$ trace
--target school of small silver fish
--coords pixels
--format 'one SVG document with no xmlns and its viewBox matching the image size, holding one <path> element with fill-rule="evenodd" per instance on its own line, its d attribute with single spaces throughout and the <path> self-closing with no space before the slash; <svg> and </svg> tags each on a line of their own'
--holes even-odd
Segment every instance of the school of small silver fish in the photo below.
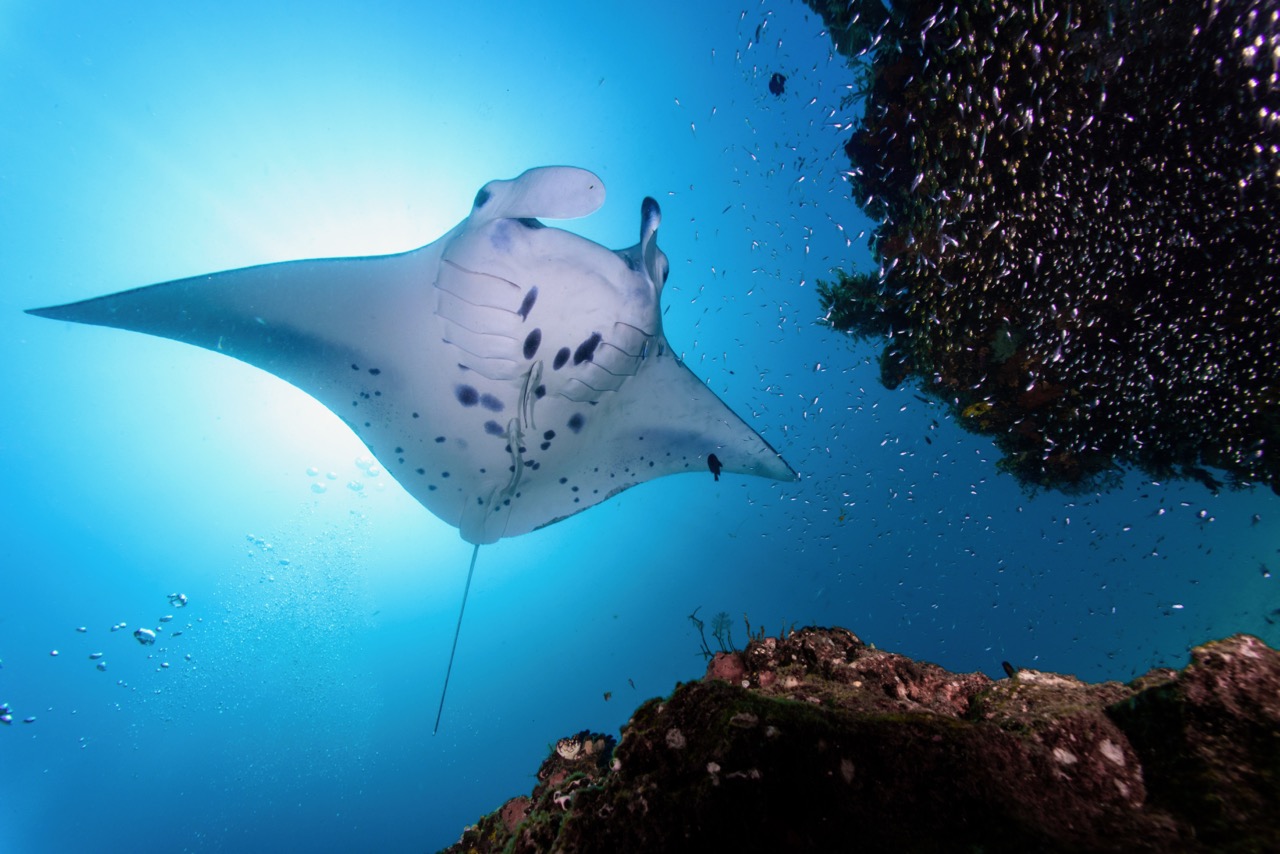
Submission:
<svg viewBox="0 0 1280 854">
<path fill-rule="evenodd" d="M 880 365 L 890 387 L 910 376 L 926 393 L 947 403 L 964 427 L 993 436 L 1004 457 L 998 465 L 1028 486 L 1079 490 L 1103 487 L 1131 467 L 1159 478 L 1193 478 L 1210 487 L 1264 484 L 1280 490 L 1280 5 L 1246 0 L 922 0 L 856 0 L 844 10 L 815 1 L 838 49 L 849 54 L 865 97 L 865 112 L 846 146 L 854 198 L 878 225 L 870 243 L 879 269 L 821 283 L 820 293 L 832 327 L 887 340 Z"/>
</svg>

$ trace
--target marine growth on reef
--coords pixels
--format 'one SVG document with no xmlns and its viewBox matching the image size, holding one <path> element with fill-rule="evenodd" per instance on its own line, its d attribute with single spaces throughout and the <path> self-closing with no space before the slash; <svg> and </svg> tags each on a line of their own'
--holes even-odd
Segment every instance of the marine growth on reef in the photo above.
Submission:
<svg viewBox="0 0 1280 854">
<path fill-rule="evenodd" d="M 855 200 L 877 224 L 871 242 L 877 270 L 839 273 L 819 286 L 828 325 L 864 338 L 883 339 L 882 378 L 890 388 L 908 380 L 949 405 L 963 427 L 993 436 L 1004 457 L 998 465 L 1028 486 L 1076 490 L 1103 487 L 1129 466 L 1159 478 L 1192 477 L 1212 488 L 1264 483 L 1280 493 L 1280 68 L 1280 6 L 1246 0 L 956 0 L 806 2 L 823 16 L 836 47 L 849 57 L 865 111 L 846 147 Z"/>
</svg>

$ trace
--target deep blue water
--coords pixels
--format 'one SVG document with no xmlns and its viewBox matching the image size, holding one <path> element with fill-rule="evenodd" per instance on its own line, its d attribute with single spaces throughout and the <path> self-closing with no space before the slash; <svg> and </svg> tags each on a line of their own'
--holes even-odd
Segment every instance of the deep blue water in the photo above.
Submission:
<svg viewBox="0 0 1280 854">
<path fill-rule="evenodd" d="M 833 267 L 867 262 L 864 219 L 848 197 L 841 149 L 857 107 L 840 107 L 851 78 L 813 17 L 789 3 L 512 4 L 260 3 L 9 3 L 0 10 L 0 340 L 3 368 L 0 695 L 15 717 L 0 733 L 0 851 L 420 851 L 451 843 L 469 821 L 527 789 L 550 742 L 586 727 L 616 732 L 637 704 L 703 672 L 690 612 L 741 616 L 773 633 L 790 624 L 846 625 L 869 642 L 957 669 L 999 674 L 1001 660 L 1107 680 L 1183 663 L 1189 645 L 1242 630 L 1280 643 L 1265 615 L 1278 606 L 1280 500 L 1268 492 L 1222 493 L 1135 477 L 1105 496 L 1026 495 L 993 468 L 996 452 L 907 389 L 881 387 L 873 351 L 820 328 L 813 282 Z M 479 186 L 551 162 L 590 167 L 606 181 L 609 201 L 590 219 L 557 224 L 616 248 L 635 243 L 641 198 L 653 194 L 665 210 L 660 240 L 672 263 L 664 328 L 689 365 L 804 475 L 798 484 L 705 475 L 659 479 L 540 532 L 482 547 L 440 734 L 430 735 L 471 548 L 383 474 L 369 476 L 366 450 L 334 415 L 282 381 L 226 357 L 156 338 L 32 318 L 21 311 L 189 275 L 291 258 L 395 252 L 430 242 L 464 217 Z M 766 88 L 775 70 L 790 78 L 780 99 Z M 137 627 L 162 628 L 153 647 L 131 635 Z"/>
</svg>

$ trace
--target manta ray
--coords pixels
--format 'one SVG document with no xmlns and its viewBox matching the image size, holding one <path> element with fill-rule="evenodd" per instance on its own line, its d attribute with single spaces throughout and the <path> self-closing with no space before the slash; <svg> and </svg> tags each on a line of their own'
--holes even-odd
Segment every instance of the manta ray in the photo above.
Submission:
<svg viewBox="0 0 1280 854">
<path fill-rule="evenodd" d="M 532 168 L 514 179 L 489 181 L 477 194 L 468 217 L 433 243 L 400 254 L 273 263 L 181 279 L 64 305 L 28 310 L 41 317 L 143 332 L 223 353 L 269 372 L 311 395 L 342 419 L 409 494 L 474 545 L 463 608 L 480 545 L 530 532 L 581 512 L 632 486 L 663 476 L 709 470 L 717 481 L 722 471 L 792 482 L 798 475 L 767 442 L 697 378 L 672 350 L 662 328 L 661 295 L 670 267 L 656 240 L 661 208 L 651 197 L 641 203 L 639 243 L 617 251 L 540 221 L 583 217 L 602 207 L 606 191 L 600 178 L 586 169 L 556 166 Z"/>
</svg>

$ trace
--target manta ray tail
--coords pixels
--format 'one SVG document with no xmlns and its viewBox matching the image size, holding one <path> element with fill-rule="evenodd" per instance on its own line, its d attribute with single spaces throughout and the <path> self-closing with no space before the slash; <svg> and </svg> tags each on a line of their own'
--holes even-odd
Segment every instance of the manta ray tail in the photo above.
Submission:
<svg viewBox="0 0 1280 854">
<path fill-rule="evenodd" d="M 468 594 L 478 555 L 480 545 L 476 544 L 473 549 L 462 601 L 447 668 L 436 719 L 433 729 L 433 736 L 437 734 L 442 714 L 450 675 L 455 656 Z"/>
</svg>

